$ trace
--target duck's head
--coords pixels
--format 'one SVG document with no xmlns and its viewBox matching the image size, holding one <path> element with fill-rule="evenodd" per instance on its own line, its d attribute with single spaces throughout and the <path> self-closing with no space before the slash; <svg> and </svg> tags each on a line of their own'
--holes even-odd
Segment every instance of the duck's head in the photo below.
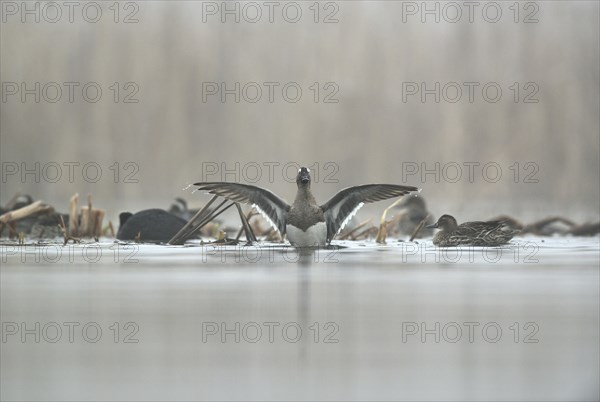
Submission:
<svg viewBox="0 0 600 402">
<path fill-rule="evenodd" d="M 123 212 L 119 214 L 119 227 L 122 227 L 126 222 L 133 214 L 129 212 Z"/>
<path fill-rule="evenodd" d="M 22 195 L 17 198 L 14 204 L 10 209 L 14 210 L 22 208 L 33 203 L 33 198 L 29 195 L 25 194 L 27 195 Z"/>
<path fill-rule="evenodd" d="M 302 187 L 310 187 L 311 179 L 310 175 L 310 171 L 309 169 L 305 167 L 301 167 L 299 170 L 297 175 L 296 182 L 299 188 Z"/>
<path fill-rule="evenodd" d="M 442 215 L 438 220 L 437 222 L 431 225 L 426 226 L 426 228 L 437 228 L 450 231 L 455 229 L 458 225 L 456 219 L 453 217 L 449 215 Z"/>
<path fill-rule="evenodd" d="M 188 210 L 187 201 L 182 198 L 179 197 L 175 198 L 175 201 L 171 206 L 168 212 L 174 214 L 172 213 L 176 214 L 184 212 Z"/>
</svg>

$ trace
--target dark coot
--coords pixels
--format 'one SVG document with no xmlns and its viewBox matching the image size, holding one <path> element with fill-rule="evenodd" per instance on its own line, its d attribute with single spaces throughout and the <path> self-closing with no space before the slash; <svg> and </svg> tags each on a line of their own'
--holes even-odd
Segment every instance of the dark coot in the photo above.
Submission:
<svg viewBox="0 0 600 402">
<path fill-rule="evenodd" d="M 134 214 L 127 212 L 120 213 L 120 226 L 116 237 L 120 240 L 135 240 L 139 232 L 141 241 L 160 242 L 168 242 L 187 222 L 180 218 L 161 209 L 147 209 Z"/>
</svg>

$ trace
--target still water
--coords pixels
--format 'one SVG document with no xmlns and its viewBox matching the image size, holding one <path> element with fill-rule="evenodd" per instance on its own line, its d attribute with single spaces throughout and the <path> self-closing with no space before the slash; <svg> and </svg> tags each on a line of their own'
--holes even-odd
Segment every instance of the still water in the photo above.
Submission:
<svg viewBox="0 0 600 402">
<path fill-rule="evenodd" d="M 271 243 L 253 247 L 122 245 L 106 243 L 60 247 L 55 245 L 31 246 L 0 245 L 2 264 L 0 271 L 2 328 L 0 390 L 1 400 L 250 400 L 355 400 L 359 399 L 412 400 L 599 400 L 599 309 L 600 297 L 599 238 L 528 238 L 521 238 L 500 249 L 469 248 L 440 251 L 428 241 L 417 243 L 392 242 L 382 247 L 369 242 L 337 242 L 345 248 L 298 256 L 295 250 Z"/>
</svg>

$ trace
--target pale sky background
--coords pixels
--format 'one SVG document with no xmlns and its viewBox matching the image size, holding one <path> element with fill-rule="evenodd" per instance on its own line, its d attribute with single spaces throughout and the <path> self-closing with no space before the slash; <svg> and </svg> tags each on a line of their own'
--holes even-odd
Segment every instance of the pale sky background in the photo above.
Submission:
<svg viewBox="0 0 600 402">
<path fill-rule="evenodd" d="M 261 165 L 263 177 L 257 182 L 292 202 L 296 185 L 285 181 L 280 167 L 290 162 L 319 168 L 320 181 L 335 168 L 334 183 L 315 183 L 313 187 L 318 200 L 324 202 L 342 187 L 379 182 L 419 185 L 434 214 L 451 213 L 461 220 L 490 218 L 501 213 L 532 219 L 559 214 L 580 221 L 599 219 L 600 211 L 599 3 L 594 1 L 538 1 L 539 10 L 521 9 L 516 24 L 511 2 L 501 2 L 502 16 L 497 23 L 486 22 L 478 8 L 471 24 L 465 14 L 459 22 L 420 22 L 420 15 L 402 17 L 402 2 L 366 1 L 339 2 L 319 14 L 320 20 L 333 11 L 338 23 L 314 23 L 313 2 L 298 2 L 303 13 L 299 23 L 285 22 L 279 8 L 270 24 L 265 14 L 257 23 L 220 21 L 219 16 L 207 15 L 203 23 L 203 2 L 152 2 L 131 3 L 140 8 L 121 8 L 117 24 L 109 2 L 102 4 L 102 17 L 98 23 L 86 23 L 79 8 L 70 24 L 65 14 L 58 23 L 21 21 L 21 16 L 4 13 L 1 29 L 1 80 L 4 84 L 0 115 L 2 176 L 0 201 L 3 205 L 17 190 L 45 200 L 66 212 L 69 196 L 93 194 L 96 206 L 106 208 L 113 219 L 120 211 L 157 207 L 167 208 L 178 195 L 197 207 L 210 198 L 181 190 L 187 183 L 202 180 L 206 163 L 248 166 L 247 174 L 255 175 L 254 164 Z M 228 88 L 256 81 L 263 87 L 262 98 L 255 103 L 209 96 L 203 103 L 203 83 L 225 82 Z M 68 102 L 67 86 L 62 85 L 62 97 L 55 103 L 40 99 L 9 94 L 8 82 L 33 88 L 37 81 L 41 87 L 48 83 L 78 82 L 73 103 Z M 436 84 L 459 83 L 464 93 L 455 104 L 429 95 L 423 104 L 417 94 L 403 102 L 403 84 L 412 82 L 434 88 Z M 407 165 L 434 169 L 437 161 L 453 179 L 456 165 L 461 166 L 463 176 L 455 182 L 417 174 L 405 177 Z M 34 168 L 36 162 L 47 167 L 38 184 L 30 174 L 23 182 L 19 174 L 9 174 L 14 166 Z M 88 82 L 98 83 L 103 92 L 98 103 L 85 102 L 80 89 Z M 91 161 L 102 168 L 102 177 L 94 184 L 82 179 L 82 166 Z M 302 89 L 302 97 L 296 104 L 284 100 L 280 88 L 293 81 Z M 496 103 L 486 102 L 480 90 L 488 82 L 500 87 L 503 95 Z M 502 176 L 496 183 L 486 182 L 481 168 L 489 162 L 502 169 Z M 45 174 L 55 177 L 54 163 L 62 166 L 62 176 L 55 184 L 43 179 Z M 378 215 L 388 203 L 383 202 L 361 212 L 365 216 Z M 480 82 L 470 104 L 465 82 Z M 268 101 L 266 82 L 278 82 L 272 103 Z M 268 179 L 268 162 L 279 162 L 272 184 Z M 68 179 L 68 162 L 79 163 L 72 184 Z M 137 87 L 136 103 L 123 103 L 123 98 Z M 335 87 L 337 103 L 321 102 Z M 471 184 L 466 163 L 478 163 Z M 138 23 L 120 22 L 132 11 Z M 319 103 L 314 101 L 313 83 L 319 83 Z M 113 101 L 115 81 L 120 87 L 118 102 Z M 531 12 L 537 23 L 521 22 Z M 537 103 L 522 102 L 530 92 Z M 138 183 L 125 183 L 128 172 Z M 45 95 L 52 97 L 56 88 L 49 86 Z M 447 96 L 455 96 L 454 87 L 447 87 Z M 243 181 L 243 174 L 226 178 Z M 514 82 L 520 88 L 516 103 Z M 115 183 L 115 166 L 120 174 Z"/>
</svg>

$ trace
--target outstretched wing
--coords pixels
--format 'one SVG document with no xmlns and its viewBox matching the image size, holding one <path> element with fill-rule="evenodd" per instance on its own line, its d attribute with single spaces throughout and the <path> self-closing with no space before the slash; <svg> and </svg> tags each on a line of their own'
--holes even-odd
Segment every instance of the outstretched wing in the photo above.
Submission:
<svg viewBox="0 0 600 402">
<path fill-rule="evenodd" d="M 411 192 L 420 190 L 412 186 L 406 186 L 387 184 L 371 184 L 346 188 L 339 192 L 326 203 L 321 206 L 324 212 L 327 225 L 327 235 L 328 241 L 332 240 L 334 236 L 338 234 L 362 206 L 366 203 L 370 203 L 396 197 L 405 195 Z"/>
<path fill-rule="evenodd" d="M 265 189 L 254 186 L 236 183 L 218 182 L 200 182 L 194 184 L 198 189 L 223 197 L 229 200 L 251 205 L 256 208 L 271 225 L 280 232 L 282 236 L 285 234 L 286 218 L 286 212 L 291 208 L 286 202 L 273 193 Z"/>
</svg>

